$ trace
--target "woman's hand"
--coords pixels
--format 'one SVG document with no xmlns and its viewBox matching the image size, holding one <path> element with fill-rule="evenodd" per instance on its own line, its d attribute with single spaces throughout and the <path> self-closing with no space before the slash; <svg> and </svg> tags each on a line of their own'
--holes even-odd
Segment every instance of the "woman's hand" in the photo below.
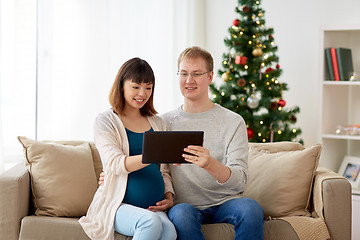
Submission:
<svg viewBox="0 0 360 240">
<path fill-rule="evenodd" d="M 171 192 L 167 192 L 164 196 L 164 199 L 158 202 L 157 202 L 155 206 L 150 206 L 146 209 L 154 212 L 159 211 L 165 211 L 169 209 L 173 206 L 173 196 Z"/>
<path fill-rule="evenodd" d="M 105 175 L 106 174 L 102 171 L 100 174 L 98 182 L 99 187 L 100 186 L 104 184 Z"/>
</svg>

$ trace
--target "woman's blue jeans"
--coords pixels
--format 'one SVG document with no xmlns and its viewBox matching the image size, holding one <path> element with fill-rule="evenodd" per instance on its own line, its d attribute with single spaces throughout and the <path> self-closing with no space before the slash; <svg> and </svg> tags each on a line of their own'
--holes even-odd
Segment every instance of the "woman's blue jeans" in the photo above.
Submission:
<svg viewBox="0 0 360 240">
<path fill-rule="evenodd" d="M 173 225 L 168 218 L 165 212 L 154 212 L 141 208 L 128 204 L 122 203 L 116 212 L 114 226 L 116 232 L 129 236 L 133 236 L 133 240 L 176 240 L 176 231 Z"/>
<path fill-rule="evenodd" d="M 229 223 L 235 226 L 235 240 L 260 240 L 264 239 L 264 229 L 263 231 L 264 219 L 263 210 L 259 204 L 255 200 L 247 198 L 239 198 L 237 199 L 229 200 L 221 205 L 208 208 L 204 210 L 200 210 L 189 204 L 184 203 L 178 204 L 171 208 L 168 214 L 169 218 L 175 226 L 177 232 L 178 240 L 205 240 L 204 236 L 201 230 L 201 224 L 214 223 Z"/>
</svg>

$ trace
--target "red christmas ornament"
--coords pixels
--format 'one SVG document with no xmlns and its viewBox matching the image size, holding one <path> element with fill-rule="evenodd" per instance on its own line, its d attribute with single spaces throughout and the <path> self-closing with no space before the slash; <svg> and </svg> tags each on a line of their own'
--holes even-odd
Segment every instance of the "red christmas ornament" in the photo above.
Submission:
<svg viewBox="0 0 360 240">
<path fill-rule="evenodd" d="M 233 25 L 237 27 L 239 26 L 240 20 L 239 19 L 235 19 L 234 21 L 233 19 Z"/>
<path fill-rule="evenodd" d="M 274 69 L 270 67 L 271 68 L 266 69 L 266 71 L 264 73 L 266 74 L 272 71 L 274 71 Z"/>
<path fill-rule="evenodd" d="M 280 67 L 279 63 L 278 65 L 277 63 L 276 68 L 279 69 Z"/>
<path fill-rule="evenodd" d="M 286 105 L 286 101 L 282 99 L 278 101 L 278 105 L 282 107 L 284 107 Z"/>
<path fill-rule="evenodd" d="M 247 61 L 247 57 L 241 56 L 236 56 L 235 59 L 235 63 L 241 65 L 245 65 Z"/>
<path fill-rule="evenodd" d="M 247 128 L 247 131 L 248 139 L 250 139 L 254 136 L 254 132 L 251 128 Z"/>
</svg>

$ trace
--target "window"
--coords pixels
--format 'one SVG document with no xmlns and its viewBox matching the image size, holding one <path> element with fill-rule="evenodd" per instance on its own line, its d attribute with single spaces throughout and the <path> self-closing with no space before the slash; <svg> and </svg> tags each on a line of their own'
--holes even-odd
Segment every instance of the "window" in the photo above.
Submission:
<svg viewBox="0 0 360 240">
<path fill-rule="evenodd" d="M 24 135 L 34 138 L 35 130 L 35 92 L 36 70 L 36 0 L 19 0 L 9 1 L 1 0 L 0 5 L 0 103 L 0 172 L 3 170 L 5 165 L 10 165 L 17 159 L 22 156 L 22 148 L 15 136 Z"/>
<path fill-rule="evenodd" d="M 99 1 L 77 0 L 0 0 L 0 128 L 0 172 L 23 159 L 23 151 L 16 137 L 20 135 L 40 140 L 93 140 L 93 123 L 96 115 L 110 107 L 108 100 L 108 94 L 120 66 L 127 60 L 133 57 L 143 58 L 152 66 L 156 79 L 154 103 L 157 111 L 163 113 L 176 107 L 182 100 L 176 77 L 176 65 L 177 57 L 181 50 L 188 46 L 183 39 L 189 39 L 184 22 L 187 4 L 180 1 L 158 0 L 109 0 Z M 179 29 L 180 24 L 181 34 L 176 35 L 173 29 Z"/>
</svg>

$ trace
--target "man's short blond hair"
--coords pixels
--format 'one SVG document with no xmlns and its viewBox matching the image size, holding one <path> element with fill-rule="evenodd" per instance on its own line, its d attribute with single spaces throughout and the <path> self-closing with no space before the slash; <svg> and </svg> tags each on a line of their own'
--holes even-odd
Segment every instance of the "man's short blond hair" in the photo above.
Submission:
<svg viewBox="0 0 360 240">
<path fill-rule="evenodd" d="M 178 62 L 178 70 L 179 72 L 180 63 L 186 58 L 192 58 L 190 59 L 200 58 L 204 59 L 206 63 L 207 71 L 213 71 L 213 58 L 209 52 L 202 48 L 195 46 L 187 48 L 179 55 Z"/>
</svg>

